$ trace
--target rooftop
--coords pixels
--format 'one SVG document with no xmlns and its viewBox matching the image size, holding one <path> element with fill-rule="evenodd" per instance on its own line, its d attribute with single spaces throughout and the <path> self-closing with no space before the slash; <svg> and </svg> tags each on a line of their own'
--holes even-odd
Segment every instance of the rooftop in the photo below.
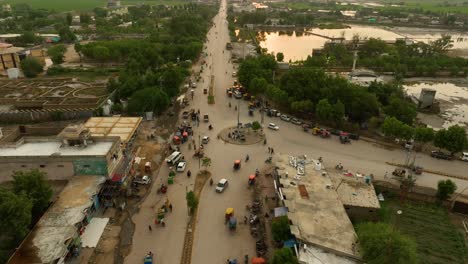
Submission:
<svg viewBox="0 0 468 264">
<path fill-rule="evenodd" d="M 35 157 L 64 156 L 103 156 L 107 154 L 111 149 L 115 141 L 95 142 L 84 147 L 62 147 L 62 142 L 53 140 L 55 141 L 39 141 L 35 142 L 33 141 L 29 142 L 27 141 L 17 146 L 4 146 L 0 147 L 0 157 Z"/>
<path fill-rule="evenodd" d="M 376 195 L 375 190 L 372 184 L 367 184 L 364 177 L 349 177 L 342 175 L 333 173 L 329 173 L 339 198 L 344 205 L 356 206 L 370 208 L 380 208 L 380 204 Z"/>
<path fill-rule="evenodd" d="M 277 162 L 278 172 L 281 177 L 280 182 L 283 186 L 282 191 L 285 198 L 284 202 L 289 211 L 288 217 L 292 222 L 291 231 L 299 240 L 328 250 L 338 254 L 351 257 L 359 256 L 355 249 L 357 237 L 352 224 L 336 192 L 333 187 L 333 183 L 331 179 L 327 174 L 323 175 L 320 166 L 316 166 L 316 161 L 307 160 L 303 171 L 292 167 L 290 164 L 290 156 L 282 155 Z M 289 174 L 288 179 L 284 176 Z"/>
<path fill-rule="evenodd" d="M 98 137 L 119 136 L 121 140 L 124 144 L 128 142 L 131 138 L 142 121 L 142 117 L 92 117 L 85 123 L 85 127 L 89 129 L 92 137 Z"/>
<path fill-rule="evenodd" d="M 8 48 L 3 48 L 5 49 L 0 50 L 0 55 L 7 54 L 16 53 L 20 51 L 23 51 L 24 49 L 25 48 L 17 47 L 6 47 Z"/>
<path fill-rule="evenodd" d="M 49 208 L 26 238 L 12 257 L 9 262 L 11 264 L 54 263 L 64 255 L 67 251 L 67 246 L 76 235 L 77 229 L 75 225 L 84 219 L 86 210 L 91 206 L 93 202 L 92 197 L 99 192 L 99 185 L 105 181 L 105 178 L 100 176 L 74 176 L 60 194 L 57 201 Z"/>
</svg>

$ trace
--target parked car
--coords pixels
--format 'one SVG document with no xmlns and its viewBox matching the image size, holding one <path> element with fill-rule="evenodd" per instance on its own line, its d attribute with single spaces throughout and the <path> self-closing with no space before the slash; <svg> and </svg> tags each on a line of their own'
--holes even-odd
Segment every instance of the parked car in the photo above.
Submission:
<svg viewBox="0 0 468 264">
<path fill-rule="evenodd" d="M 191 85 L 192 88 L 196 88 L 197 86 L 198 85 L 194 82 L 192 82 Z"/>
<path fill-rule="evenodd" d="M 463 152 L 461 156 L 461 160 L 464 161 L 468 161 L 468 152 Z"/>
<path fill-rule="evenodd" d="M 302 123 L 299 119 L 295 118 L 293 118 L 292 117 L 291 122 L 296 125 L 301 125 Z"/>
<path fill-rule="evenodd" d="M 236 99 L 242 99 L 243 97 L 242 93 L 239 91 L 234 91 L 234 93 L 233 94 Z"/>
<path fill-rule="evenodd" d="M 186 161 L 183 161 L 179 162 L 176 168 L 177 173 L 178 172 L 182 172 L 185 171 L 185 170 L 187 163 Z"/>
<path fill-rule="evenodd" d="M 237 72 L 233 71 L 235 72 L 232 72 L 232 77 L 236 77 L 237 76 Z"/>
<path fill-rule="evenodd" d="M 138 177 L 134 178 L 133 182 L 139 184 L 146 185 L 151 183 L 151 178 L 148 177 L 150 176 L 146 176 L 146 175 L 140 178 L 141 177 Z"/>
<path fill-rule="evenodd" d="M 445 153 L 441 151 L 432 151 L 431 153 L 431 157 L 433 157 L 439 159 L 452 160 L 453 158 L 453 156 L 451 154 Z"/>
<path fill-rule="evenodd" d="M 288 122 L 292 119 L 288 116 L 284 114 L 280 116 L 281 120 Z"/>
<path fill-rule="evenodd" d="M 342 131 L 337 129 L 333 129 L 329 131 L 331 132 L 330 133 L 333 135 L 340 136 L 340 135 L 342 132 Z"/>
<path fill-rule="evenodd" d="M 222 193 L 228 186 L 228 180 L 223 178 L 223 179 L 220 180 L 217 185 L 215 189 L 217 191 L 215 192 Z"/>
<path fill-rule="evenodd" d="M 277 125 L 273 123 L 269 123 L 268 128 L 274 130 L 279 130 L 279 126 L 277 126 Z"/>
<path fill-rule="evenodd" d="M 209 136 L 204 136 L 202 139 L 202 144 L 207 144 L 208 143 L 210 139 Z"/>
<path fill-rule="evenodd" d="M 349 133 L 349 138 L 355 140 L 359 140 L 359 136 L 360 138 L 359 134 L 353 133 Z"/>
</svg>

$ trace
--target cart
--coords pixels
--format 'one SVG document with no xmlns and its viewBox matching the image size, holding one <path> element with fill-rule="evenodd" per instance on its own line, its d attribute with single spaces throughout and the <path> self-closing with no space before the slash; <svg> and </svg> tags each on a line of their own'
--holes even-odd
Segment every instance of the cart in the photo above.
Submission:
<svg viewBox="0 0 468 264">
<path fill-rule="evenodd" d="M 234 170 L 239 170 L 241 167 L 241 160 L 235 160 L 234 163 L 234 167 L 233 165 Z"/>
</svg>

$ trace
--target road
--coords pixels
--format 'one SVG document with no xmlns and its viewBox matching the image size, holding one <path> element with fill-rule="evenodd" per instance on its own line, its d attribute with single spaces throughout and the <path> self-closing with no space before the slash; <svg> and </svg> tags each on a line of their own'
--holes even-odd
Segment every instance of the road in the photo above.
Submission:
<svg viewBox="0 0 468 264">
<path fill-rule="evenodd" d="M 300 127 L 275 118 L 265 117 L 264 125 L 273 122 L 280 126 L 279 131 L 266 130 L 268 145 L 258 144 L 245 146 L 225 144 L 215 136 L 225 127 L 237 125 L 237 112 L 228 106 L 229 102 L 240 105 L 240 122 L 245 123 L 260 119 L 258 111 L 253 118 L 248 116 L 246 101 L 226 97 L 225 89 L 231 85 L 234 79 L 231 75 L 234 70 L 233 66 L 229 61 L 229 52 L 225 50 L 225 45 L 229 40 L 226 18 L 226 1 L 222 0 L 219 14 L 213 20 L 214 24 L 207 36 L 206 49 L 208 66 L 203 73 L 203 80 L 195 90 L 195 96 L 189 108 L 200 109 L 202 115 L 207 113 L 214 128 L 209 132 L 207 123 L 201 123 L 199 128 L 195 127 L 194 139 L 198 142 L 198 136 L 209 135 L 212 141 L 206 145 L 205 154 L 212 159 L 211 171 L 215 182 L 222 178 L 228 179 L 230 184 L 224 193 L 215 193 L 214 186 L 205 185 L 201 195 L 191 263 L 197 264 L 225 262 L 227 258 L 237 258 L 242 261 L 245 254 L 253 256 L 255 248 L 254 240 L 250 237 L 248 227 L 243 225 L 242 220 L 246 212 L 244 207 L 252 199 L 247 184 L 248 175 L 263 165 L 268 155 L 267 147 L 273 147 L 276 153 L 286 153 L 294 155 L 305 154 L 311 157 L 323 157 L 325 166 L 333 166 L 340 162 L 349 170 L 368 174 L 373 173 L 376 178 L 383 180 L 385 172 L 391 173 L 394 168 L 384 162 L 404 163 L 406 153 L 402 150 L 389 150 L 364 141 L 354 141 L 350 144 L 344 145 L 340 144 L 337 138 L 324 139 L 304 133 Z M 139 213 L 134 215 L 135 231 L 132 250 L 124 261 L 129 264 L 140 263 L 147 252 L 152 251 L 158 264 L 180 264 L 186 224 L 188 220 L 185 196 L 186 191 L 193 189 L 194 177 L 187 178 L 184 173 L 176 176 L 175 184 L 170 186 L 167 195 L 163 196 L 156 193 L 161 181 L 166 181 L 170 169 L 164 163 L 158 175 L 158 180 L 153 185 L 150 194 L 142 204 Z M 468 164 L 458 161 L 451 162 L 434 159 L 426 155 L 418 154 L 417 164 L 435 171 L 445 171 L 450 174 L 465 176 Z M 173 212 L 168 214 L 166 227 L 154 226 L 151 232 L 147 228 L 154 220 L 156 208 L 161 206 L 166 197 L 170 200 L 174 207 Z M 234 207 L 239 224 L 236 232 L 230 232 L 224 224 L 224 212 L 227 207 Z M 447 178 L 425 173 L 418 177 L 416 184 L 434 188 L 438 180 Z M 193 150 L 188 150 L 186 143 L 180 148 L 188 161 L 188 167 L 194 175 L 199 169 L 198 160 L 192 158 Z M 208 105 L 202 87 L 207 88 L 211 75 L 214 75 L 215 105 Z M 241 170 L 236 172 L 232 170 L 233 160 L 244 159 L 246 154 L 250 154 L 250 161 L 242 164 Z M 467 181 L 453 179 L 461 190 L 468 186 Z"/>
</svg>

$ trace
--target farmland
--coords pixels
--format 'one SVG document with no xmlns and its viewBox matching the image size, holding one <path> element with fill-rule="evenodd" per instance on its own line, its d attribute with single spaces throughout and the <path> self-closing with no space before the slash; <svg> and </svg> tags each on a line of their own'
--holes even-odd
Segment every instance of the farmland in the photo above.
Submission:
<svg viewBox="0 0 468 264">
<path fill-rule="evenodd" d="M 466 264 L 467 252 L 467 248 L 465 244 L 463 234 L 451 223 L 446 209 L 430 204 L 424 204 L 408 201 L 403 207 L 399 207 L 396 200 L 388 200 L 382 203 L 384 218 L 388 221 L 392 222 L 400 232 L 414 239 L 417 244 L 417 252 L 421 263 L 432 264 L 455 263 Z M 397 210 L 402 210 L 403 213 L 398 217 L 396 213 Z"/>
<path fill-rule="evenodd" d="M 60 0 L 4 0 L 5 3 L 13 4 L 17 4 L 24 3 L 29 5 L 33 8 L 42 8 L 61 12 L 66 11 L 90 11 L 96 7 L 105 7 L 107 2 L 106 0 L 80 0 L 78 1 Z M 153 5 L 157 5 L 161 4 L 166 5 L 177 5 L 186 3 L 187 1 L 175 0 L 177 1 L 165 0 L 125 0 L 120 2 L 124 5 L 146 4 Z"/>
</svg>

